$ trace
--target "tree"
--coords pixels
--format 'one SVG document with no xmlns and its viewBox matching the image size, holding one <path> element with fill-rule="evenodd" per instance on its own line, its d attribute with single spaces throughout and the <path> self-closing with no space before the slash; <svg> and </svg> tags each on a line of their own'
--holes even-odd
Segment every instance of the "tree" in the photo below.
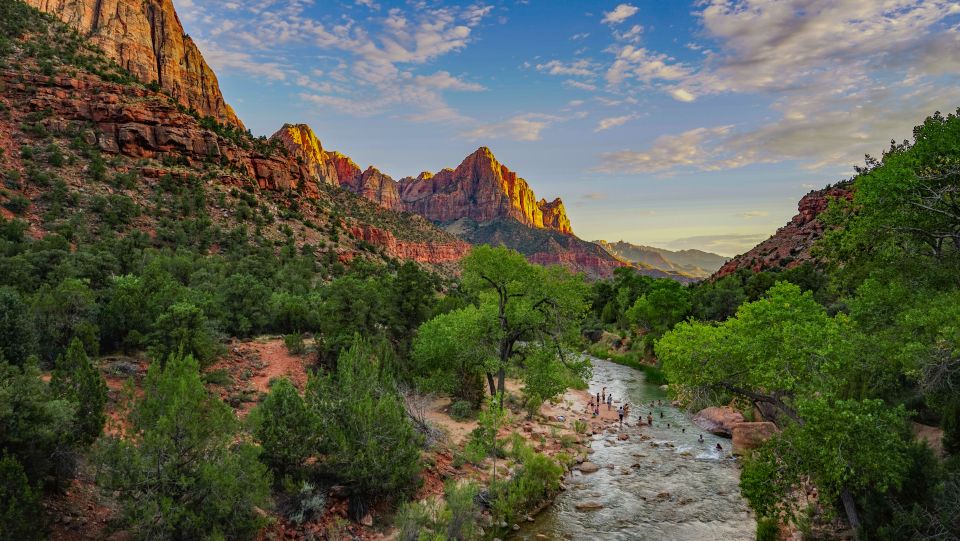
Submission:
<svg viewBox="0 0 960 541">
<path fill-rule="evenodd" d="M 76 426 L 77 440 L 84 445 L 92 443 L 101 433 L 106 419 L 105 406 L 108 398 L 106 383 L 97 369 L 93 366 L 85 352 L 79 339 L 74 338 L 67 350 L 66 354 L 57 358 L 50 385 L 53 392 L 56 396 L 74 403 L 77 407 Z"/>
<path fill-rule="evenodd" d="M 411 354 L 415 374 L 421 377 L 428 389 L 449 393 L 457 399 L 467 401 L 476 409 L 483 400 L 483 378 L 489 365 L 497 355 L 493 341 L 486 338 L 495 332 L 489 325 L 494 319 L 494 314 L 483 314 L 484 309 L 490 311 L 493 307 L 489 305 L 482 307 L 470 306 L 440 315 L 422 325 L 415 335 Z"/>
<path fill-rule="evenodd" d="M 15 365 L 22 365 L 30 355 L 34 353 L 36 348 L 36 341 L 29 308 L 16 290 L 10 287 L 0 287 L 0 357 Z"/>
<path fill-rule="evenodd" d="M 29 360 L 21 367 L 13 366 L 0 359 L 0 454 L 8 454 L 16 458 L 23 467 L 32 486 L 45 486 L 61 484 L 72 474 L 73 459 L 76 443 L 75 437 L 76 403 L 53 396 L 47 384 L 43 382 L 35 357 Z"/>
<path fill-rule="evenodd" d="M 132 407 L 130 432 L 124 438 L 112 437 L 105 442 L 100 453 L 100 482 L 106 489 L 119 491 L 123 521 L 143 538 L 192 539 L 216 537 L 249 538 L 265 523 L 257 509 L 269 506 L 270 472 L 258 461 L 258 447 L 237 440 L 237 422 L 231 409 L 219 399 L 207 392 L 202 383 L 197 362 L 191 356 L 173 356 L 165 363 L 152 363 L 145 380 L 143 397 Z"/>
<path fill-rule="evenodd" d="M 324 440 L 321 449 L 325 451 L 325 466 L 334 475 L 346 483 L 351 493 L 350 506 L 351 514 L 358 519 L 365 515 L 369 501 L 408 494 L 419 485 L 421 439 L 414 429 L 391 379 L 382 370 L 373 348 L 359 337 L 355 337 L 352 346 L 341 354 L 334 371 L 326 375 L 311 377 L 306 394 L 308 404 L 318 415 Z"/>
<path fill-rule="evenodd" d="M 96 324 L 98 307 L 96 301 L 96 294 L 85 281 L 70 278 L 63 280 L 54 289 L 45 284 L 34 297 L 33 307 L 36 328 L 41 332 L 39 339 L 41 358 L 46 362 L 51 362 L 64 350 L 73 338 L 78 338 L 83 342 L 85 350 L 95 355 L 99 350 L 99 331 Z"/>
<path fill-rule="evenodd" d="M 204 364 L 211 362 L 218 354 L 219 348 L 210 325 L 201 309 L 189 303 L 179 302 L 174 304 L 155 321 L 153 331 L 150 336 L 150 352 L 153 359 L 163 363 L 167 358 L 181 353 L 192 357 Z"/>
<path fill-rule="evenodd" d="M 42 514 L 39 495 L 31 485 L 21 465 L 14 457 L 3 454 L 0 458 L 0 541 L 20 541 L 39 540 L 44 538 L 43 528 L 39 528 L 37 522 L 37 516 Z"/>
<path fill-rule="evenodd" d="M 869 491 L 883 493 L 898 487 L 904 481 L 908 466 L 906 458 L 909 439 L 903 407 L 891 408 L 879 400 L 829 400 L 815 398 L 798 402 L 798 414 L 804 422 L 790 423 L 781 434 L 765 443 L 759 451 L 746 461 L 741 479 L 741 491 L 760 516 L 791 520 L 798 520 L 796 494 L 809 480 L 817 486 L 820 500 L 828 502 L 841 501 L 854 529 L 859 529 L 860 525 L 853 495 Z"/>
<path fill-rule="evenodd" d="M 378 281 L 373 278 L 363 278 L 353 275 L 348 275 L 335 280 L 321 290 L 317 311 L 317 319 L 322 337 L 321 352 L 323 361 L 332 366 L 342 351 L 348 348 L 352 344 L 354 335 L 371 336 L 378 334 L 385 319 L 385 302 L 387 295 Z"/>
<path fill-rule="evenodd" d="M 390 298 L 388 304 L 390 312 L 389 317 L 388 335 L 397 347 L 398 352 L 403 354 L 408 351 L 413 337 L 417 328 L 429 317 L 436 302 L 436 297 L 432 277 L 420 269 L 418 265 L 410 260 L 400 265 L 395 276 L 390 282 L 389 292 Z"/>
<path fill-rule="evenodd" d="M 248 419 L 252 428 L 251 432 L 263 449 L 262 459 L 280 474 L 293 472 L 303 466 L 305 460 L 317 452 L 320 433 L 318 420 L 314 412 L 308 408 L 299 392 L 289 379 L 281 378 L 271 383 L 270 392 L 261 404 L 251 411 Z"/>
<path fill-rule="evenodd" d="M 218 292 L 218 303 L 220 310 L 220 316 L 225 330 L 234 336 L 248 336 L 254 333 L 262 332 L 269 320 L 269 305 L 270 293 L 266 286 L 256 278 L 248 274 L 233 274 L 222 283 Z"/>
<path fill-rule="evenodd" d="M 662 279 L 654 282 L 646 293 L 639 297 L 625 315 L 627 321 L 641 326 L 647 330 L 646 341 L 648 349 L 652 350 L 653 340 L 660 337 L 675 324 L 685 318 L 689 312 L 691 307 L 689 291 L 681 284 L 673 280 Z"/>
<path fill-rule="evenodd" d="M 802 292 L 797 285 L 778 281 L 761 300 L 741 306 L 736 317 L 716 325 L 693 322 L 682 323 L 657 342 L 656 349 L 671 382 L 683 385 L 683 393 L 705 402 L 722 402 L 733 394 L 749 400 L 786 429 L 745 479 L 745 493 L 754 493 L 760 515 L 790 506 L 791 490 L 807 475 L 816 482 L 825 501 L 841 497 L 852 527 L 860 523 L 853 500 L 856 490 L 881 491 L 898 481 L 898 456 L 888 456 L 889 472 L 878 471 L 886 466 L 875 450 L 894 453 L 902 449 L 902 439 L 895 429 L 903 424 L 904 410 L 895 410 L 879 415 L 880 402 L 851 400 L 847 378 L 860 372 L 856 330 L 846 316 L 829 317 L 810 292 Z M 817 445 L 823 448 L 816 461 L 811 454 Z M 766 488 L 756 486 L 776 479 L 778 483 Z"/>
<path fill-rule="evenodd" d="M 587 289 L 581 276 L 573 275 L 559 266 L 546 268 L 528 263 L 519 252 L 500 247 L 478 246 L 464 260 L 463 289 L 477 296 L 483 318 L 477 322 L 481 327 L 480 332 L 470 333 L 476 339 L 471 342 L 462 341 L 462 347 L 489 351 L 492 347 L 496 353 L 489 361 L 485 372 L 490 394 L 503 394 L 505 387 L 505 379 L 508 366 L 522 357 L 522 343 L 536 344 L 556 350 L 558 360 L 564 361 L 563 343 L 576 337 L 587 308 L 585 300 Z"/>
</svg>

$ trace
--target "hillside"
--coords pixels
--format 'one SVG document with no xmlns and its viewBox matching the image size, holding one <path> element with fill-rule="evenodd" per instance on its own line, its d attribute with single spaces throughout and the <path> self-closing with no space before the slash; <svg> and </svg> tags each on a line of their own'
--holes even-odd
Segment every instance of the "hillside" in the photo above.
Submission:
<svg viewBox="0 0 960 541">
<path fill-rule="evenodd" d="M 839 183 L 820 190 L 812 191 L 801 198 L 798 204 L 798 214 L 769 238 L 750 250 L 731 259 L 715 272 L 712 278 L 719 278 L 733 273 L 741 269 L 748 269 L 755 272 L 781 268 L 786 270 L 814 260 L 811 250 L 815 242 L 823 237 L 824 228 L 818 217 L 828 206 L 831 199 L 836 198 L 852 199 L 853 195 L 852 189 L 849 183 Z"/>
<path fill-rule="evenodd" d="M 8 48 L 0 74 L 2 112 L 0 126 L 5 152 L 3 166 L 7 180 L 3 196 L 5 217 L 25 218 L 34 237 L 66 228 L 79 235 L 73 223 L 91 224 L 93 235 L 146 230 L 158 245 L 167 245 L 184 235 L 187 227 L 196 228 L 186 236 L 191 242 L 202 233 L 205 243 L 214 248 L 230 232 L 243 228 L 248 236 L 255 233 L 277 242 L 290 237 L 297 246 L 308 246 L 321 256 L 344 262 L 358 257 L 377 260 L 396 257 L 441 266 L 460 260 L 468 246 L 419 217 L 386 211 L 343 190 L 317 182 L 309 168 L 289 156 L 283 146 L 208 118 L 204 119 L 163 91 L 142 83 L 84 39 L 56 25 L 45 27 L 24 19 L 11 33 L 29 36 L 22 46 Z M 175 198 L 190 198 L 190 204 L 170 205 Z M 61 34 L 52 40 L 48 32 Z"/>
<path fill-rule="evenodd" d="M 647 246 L 636 245 L 621 241 L 610 243 L 603 240 L 593 241 L 616 257 L 633 263 L 642 264 L 667 272 L 676 272 L 697 279 L 702 279 L 708 277 L 719 269 L 729 258 L 708 252 L 692 249 L 675 251 Z"/>
</svg>

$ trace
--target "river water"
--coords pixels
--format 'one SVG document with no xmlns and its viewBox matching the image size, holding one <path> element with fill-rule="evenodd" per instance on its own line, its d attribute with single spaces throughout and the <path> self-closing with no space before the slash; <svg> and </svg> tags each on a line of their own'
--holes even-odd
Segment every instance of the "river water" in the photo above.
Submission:
<svg viewBox="0 0 960 541">
<path fill-rule="evenodd" d="M 521 529 L 509 538 L 515 540 L 563 539 L 576 540 L 751 540 L 755 538 L 755 519 L 739 492 L 739 474 L 735 460 L 729 454 L 731 441 L 704 432 L 694 425 L 686 413 L 669 405 L 668 395 L 658 387 L 646 382 L 643 372 L 594 358 L 594 373 L 589 390 L 596 395 L 604 386 L 618 401 L 631 403 L 629 425 L 622 429 L 630 438 L 619 442 L 616 433 L 605 432 L 592 436 L 591 446 L 594 451 L 587 459 L 601 467 L 598 472 L 586 474 L 574 470 L 565 480 L 567 490 L 560 494 L 552 506 L 538 515 L 533 522 L 522 523 Z M 645 419 L 649 410 L 654 414 L 654 426 L 637 427 L 637 416 L 642 412 Z M 595 501 L 604 507 L 597 510 L 577 510 L 576 504 Z M 663 400 L 663 406 L 650 408 L 649 403 Z M 718 442 L 725 448 L 722 454 L 714 450 Z M 702 432 L 705 442 L 701 445 L 697 439 Z M 640 435 L 646 435 L 651 438 L 643 441 Z"/>
</svg>

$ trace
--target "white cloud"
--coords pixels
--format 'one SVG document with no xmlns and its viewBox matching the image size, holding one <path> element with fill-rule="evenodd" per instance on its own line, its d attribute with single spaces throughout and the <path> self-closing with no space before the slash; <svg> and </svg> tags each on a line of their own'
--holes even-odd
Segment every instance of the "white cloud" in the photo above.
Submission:
<svg viewBox="0 0 960 541">
<path fill-rule="evenodd" d="M 199 47 L 203 50 L 204 58 L 215 71 L 238 71 L 277 81 L 282 81 L 288 78 L 287 68 L 274 61 L 259 59 L 248 53 L 224 50 L 212 43 L 196 40 Z"/>
<path fill-rule="evenodd" d="M 670 90 L 670 94 L 675 100 L 683 102 L 691 102 L 695 101 L 696 97 L 692 94 L 686 90 L 682 88 L 675 88 Z"/>
<path fill-rule="evenodd" d="M 635 118 L 634 114 L 604 118 L 599 121 L 594 131 L 594 132 L 598 132 L 620 126 Z"/>
<path fill-rule="evenodd" d="M 575 80 L 566 80 L 563 84 L 569 87 L 587 91 L 593 91 L 597 90 L 597 86 L 595 84 L 583 82 Z"/>
<path fill-rule="evenodd" d="M 615 9 L 609 12 L 605 12 L 601 22 L 607 24 L 619 24 L 636 14 L 639 10 L 638 8 L 630 4 L 619 4 Z"/>
<path fill-rule="evenodd" d="M 601 156 L 600 163 L 594 170 L 609 173 L 630 173 L 634 174 L 667 172 L 677 168 L 700 169 L 711 169 L 713 160 L 716 156 L 716 141 L 731 132 L 730 125 L 711 128 L 696 128 L 677 135 L 665 135 L 657 138 L 648 149 L 640 151 L 627 150 L 605 153 Z"/>
<path fill-rule="evenodd" d="M 745 219 L 751 219 L 761 217 L 765 217 L 769 215 L 769 211 L 749 211 L 739 214 L 738 216 Z"/>
<path fill-rule="evenodd" d="M 540 140 L 542 131 L 552 124 L 566 119 L 557 116 L 535 113 L 518 115 L 500 122 L 482 125 L 463 134 L 470 139 L 482 139 L 505 138 L 527 142 Z"/>
<path fill-rule="evenodd" d="M 590 33 L 585 32 L 583 33 L 579 33 L 572 35 L 570 39 L 574 41 L 585 39 L 590 36 Z"/>
<path fill-rule="evenodd" d="M 536 65 L 536 69 L 541 72 L 544 72 L 550 75 L 571 76 L 581 76 L 588 77 L 594 75 L 593 66 L 589 60 L 582 59 L 570 63 L 566 63 L 556 60 L 552 60 L 545 63 Z"/>
<path fill-rule="evenodd" d="M 616 54 L 616 59 L 607 71 L 605 76 L 608 83 L 612 86 L 616 86 L 630 79 L 634 79 L 642 83 L 651 83 L 658 80 L 673 81 L 681 80 L 689 76 L 691 72 L 689 68 L 680 63 L 675 63 L 669 55 L 654 53 L 644 48 L 639 48 L 632 45 L 626 45 L 619 48 L 611 48 Z"/>
<path fill-rule="evenodd" d="M 676 239 L 665 244 L 667 248 L 676 250 L 689 249 L 696 249 L 708 251 L 726 256 L 732 256 L 746 252 L 769 237 L 769 233 L 751 233 L 749 234 L 728 234 L 695 236 Z"/>
<path fill-rule="evenodd" d="M 639 42 L 644 29 L 642 25 L 636 24 L 631 27 L 630 29 L 625 32 L 621 32 L 615 31 L 614 34 L 615 39 L 628 42 L 635 43 Z"/>
<path fill-rule="evenodd" d="M 414 78 L 417 84 L 429 88 L 446 90 L 467 91 L 473 91 L 473 92 L 485 90 L 485 87 L 477 83 L 468 82 L 453 76 L 448 71 L 440 71 L 433 74 L 424 76 L 420 75 Z"/>
</svg>

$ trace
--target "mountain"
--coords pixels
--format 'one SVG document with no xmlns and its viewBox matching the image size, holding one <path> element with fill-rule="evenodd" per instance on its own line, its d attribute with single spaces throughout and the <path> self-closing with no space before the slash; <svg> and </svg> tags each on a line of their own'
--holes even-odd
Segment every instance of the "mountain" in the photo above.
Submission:
<svg viewBox="0 0 960 541">
<path fill-rule="evenodd" d="M 9 38 L 19 39 L 12 48 L 0 42 L 0 89 L 0 160 L 6 180 L 0 198 L 3 218 L 19 217 L 28 223 L 31 236 L 76 230 L 76 223 L 89 224 L 97 234 L 143 232 L 161 247 L 203 242 L 210 251 L 236 234 L 280 244 L 291 241 L 330 261 L 409 259 L 440 268 L 455 265 L 469 250 L 469 245 L 421 217 L 386 209 L 324 181 L 336 167 L 318 168 L 303 156 L 291 154 L 282 143 L 252 136 L 235 125 L 216 122 L 187 107 L 171 92 L 137 79 L 82 36 L 38 16 L 26 16 L 18 11 L 17 20 L 3 21 L 14 28 Z M 140 19 L 130 14 L 131 4 L 94 0 L 81 2 L 63 1 L 43 5 L 73 24 L 75 14 L 98 14 L 89 27 L 105 31 L 116 19 L 132 26 L 124 32 L 153 32 L 157 40 L 180 31 L 171 3 L 142 2 L 143 9 L 154 18 Z M 189 80 L 164 80 L 172 88 L 201 90 Z M 201 57 L 187 56 L 193 68 L 205 67 Z M 187 75 L 190 71 L 183 66 L 172 74 Z M 126 47 L 120 56 L 133 62 Z M 106 6 L 119 11 L 106 16 Z M 214 79 L 207 81 L 219 96 Z M 131 34 L 132 44 L 140 38 Z"/>
<path fill-rule="evenodd" d="M 599 240 L 594 242 L 616 257 L 633 263 L 644 264 L 656 269 L 669 272 L 675 272 L 698 279 L 707 278 L 730 259 L 713 253 L 692 249 L 675 251 L 647 246 L 630 244 L 621 240 L 614 243 Z"/>
<path fill-rule="evenodd" d="M 838 198 L 852 199 L 853 193 L 849 183 L 842 183 L 819 190 L 809 192 L 798 202 L 798 214 L 769 238 L 745 253 L 737 256 L 727 262 L 712 276 L 713 280 L 733 273 L 741 269 L 748 269 L 754 272 L 758 272 L 775 268 L 791 268 L 814 259 L 811 253 L 811 249 L 814 243 L 823 237 L 824 227 L 818 217 L 828 206 L 831 199 Z"/>
<path fill-rule="evenodd" d="M 224 124 L 243 129 L 243 125 L 230 106 L 226 104 L 219 88 L 217 77 L 206 62 L 192 39 L 185 33 L 171 0 L 26 0 L 27 4 L 58 17 L 76 30 L 144 84 L 154 83 L 188 109 L 194 110 L 202 117 L 209 116 Z"/>
</svg>

